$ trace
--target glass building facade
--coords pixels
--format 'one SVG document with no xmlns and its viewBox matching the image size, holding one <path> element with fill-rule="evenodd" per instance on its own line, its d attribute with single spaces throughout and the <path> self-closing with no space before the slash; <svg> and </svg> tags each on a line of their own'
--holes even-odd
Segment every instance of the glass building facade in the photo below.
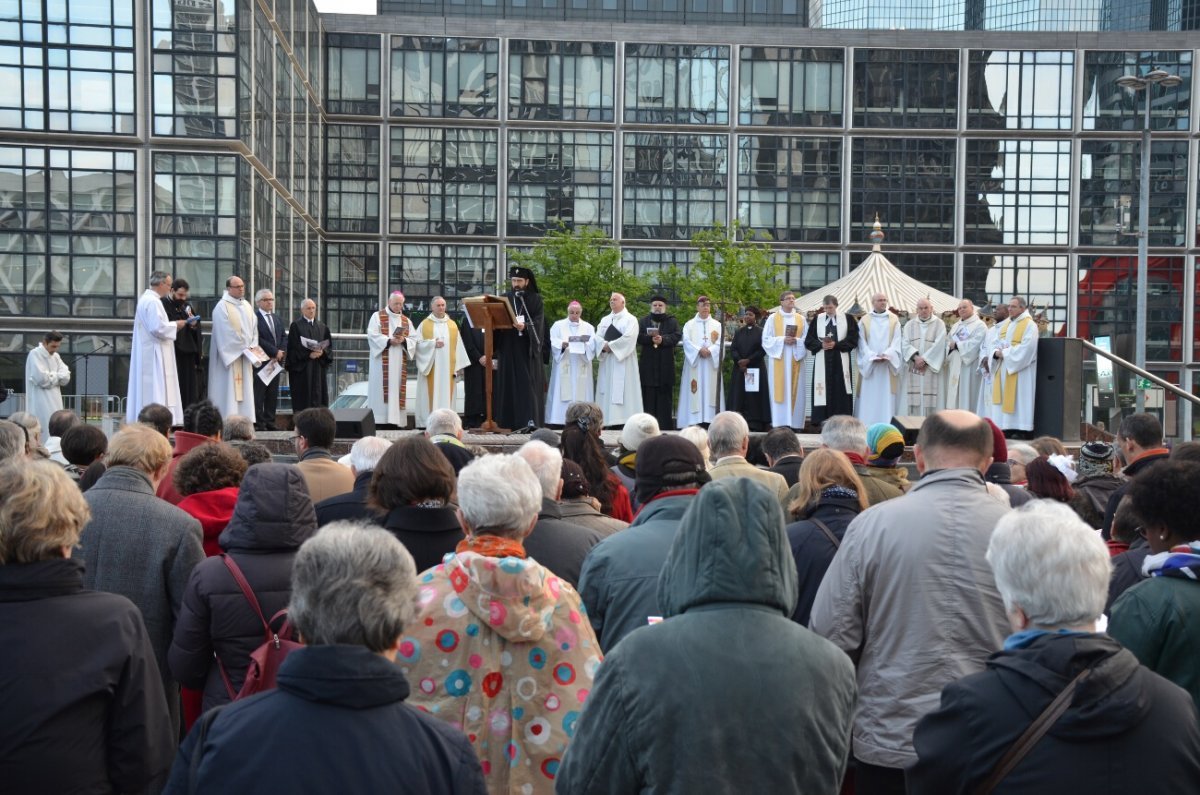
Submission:
<svg viewBox="0 0 1200 795">
<path fill-rule="evenodd" d="M 877 214 L 887 233 L 885 252 L 903 270 L 935 287 L 985 304 L 1025 292 L 1058 333 L 1113 337 L 1115 350 L 1131 359 L 1136 238 L 1125 233 L 1137 218 L 1143 98 L 1116 87 L 1119 76 L 1162 67 L 1184 78 L 1181 87 L 1151 92 L 1150 355 L 1155 370 L 1190 389 L 1196 388 L 1196 274 L 1200 259 L 1200 123 L 1193 69 L 1199 45 L 1185 33 L 946 33 L 930 49 L 927 35 L 759 26 L 706 17 L 682 27 L 629 13 L 723 13 L 714 4 L 583 0 L 569 7 L 455 4 L 461 14 L 443 16 L 441 5 L 384 3 L 398 13 L 375 17 L 318 14 L 306 0 L 0 0 L 0 376 L 19 384 L 25 353 L 49 326 L 68 331 L 68 356 L 91 354 L 69 393 L 123 394 L 132 309 L 153 268 L 187 279 L 204 318 L 232 272 L 276 292 L 279 314 L 291 319 L 304 297 L 313 297 L 336 333 L 359 334 L 389 288 L 402 288 L 418 313 L 435 294 L 453 299 L 498 286 L 509 247 L 526 247 L 557 225 L 599 227 L 619 241 L 625 266 L 643 274 L 696 261 L 690 237 L 720 221 L 768 233 L 793 289 L 810 292 L 849 272 L 870 251 L 866 233 Z M 357 340 L 343 340 L 338 382 L 358 379 Z M 527 17 L 545 18 L 532 37 Z"/>
</svg>

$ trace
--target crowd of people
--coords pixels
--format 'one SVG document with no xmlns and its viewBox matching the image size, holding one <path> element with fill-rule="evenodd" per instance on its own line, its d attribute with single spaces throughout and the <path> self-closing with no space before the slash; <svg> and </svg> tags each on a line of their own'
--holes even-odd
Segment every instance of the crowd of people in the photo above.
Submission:
<svg viewBox="0 0 1200 795">
<path fill-rule="evenodd" d="M 460 416 L 429 404 L 422 435 L 358 438 L 343 461 L 334 458 L 334 415 L 318 405 L 294 415 L 296 463 L 278 463 L 255 438 L 254 417 L 198 399 L 177 416 L 170 405 L 149 403 L 111 439 L 61 408 L 42 426 L 33 414 L 0 420 L 0 641 L 10 652 L 0 663 L 0 789 L 25 792 L 241 792 L 270 785 L 286 790 L 514 793 L 669 792 L 1047 792 L 1080 785 L 1100 791 L 1179 792 L 1200 779 L 1200 520 L 1191 505 L 1200 489 L 1200 443 L 1166 446 L 1157 417 L 1135 413 L 1122 420 L 1113 443 L 1089 442 L 1074 455 L 1055 438 L 1008 441 L 999 423 L 962 408 L 937 409 L 926 383 L 902 393 L 928 409 L 908 469 L 900 429 L 840 412 L 824 418 L 818 448 L 806 451 L 786 423 L 754 440 L 746 415 L 728 409 L 677 435 L 637 406 L 576 400 L 561 407 L 562 431 L 538 429 L 513 453 L 491 453 L 465 444 Z M 893 329 L 883 311 L 856 330 L 873 345 L 896 334 L 920 348 L 916 369 L 938 366 L 937 338 L 919 319 Z M 763 349 L 791 352 L 806 336 L 800 317 L 765 324 Z M 678 331 L 700 367 L 708 329 Z M 617 449 L 605 450 L 600 431 L 621 425 Z M 1153 760 L 1151 772 L 1126 762 L 1131 750 Z M 461 340 L 436 328 L 412 338 Z M 799 354 L 782 371 L 788 392 Z"/>
</svg>

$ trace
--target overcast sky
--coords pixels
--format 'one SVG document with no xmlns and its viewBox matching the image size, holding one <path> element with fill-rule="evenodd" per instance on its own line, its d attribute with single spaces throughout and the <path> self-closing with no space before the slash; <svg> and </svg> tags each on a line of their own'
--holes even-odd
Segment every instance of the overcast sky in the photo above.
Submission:
<svg viewBox="0 0 1200 795">
<path fill-rule="evenodd" d="M 314 0 L 317 10 L 322 12 L 341 13 L 375 14 L 376 0 Z"/>
</svg>

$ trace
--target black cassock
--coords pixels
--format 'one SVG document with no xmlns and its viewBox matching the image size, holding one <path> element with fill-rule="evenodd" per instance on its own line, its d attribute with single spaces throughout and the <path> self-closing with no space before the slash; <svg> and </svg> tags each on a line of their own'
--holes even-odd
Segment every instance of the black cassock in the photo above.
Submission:
<svg viewBox="0 0 1200 795">
<path fill-rule="evenodd" d="M 522 333 L 515 330 L 498 331 L 494 333 L 494 344 L 499 366 L 494 383 L 494 411 L 499 425 L 510 430 L 518 430 L 532 423 L 539 427 L 544 424 L 545 366 L 549 358 L 548 329 L 545 322 L 542 298 L 538 292 L 524 291 L 519 295 L 510 290 L 504 294 L 512 302 L 514 313 L 525 316 L 525 328 Z"/>
<path fill-rule="evenodd" d="M 858 347 L 859 333 L 857 321 L 852 315 L 846 314 L 846 339 L 837 339 L 836 323 L 828 323 L 828 316 L 821 312 L 809 324 L 805 342 L 806 349 L 813 355 L 822 352 L 822 341 L 827 334 L 831 334 L 836 342 L 833 350 L 823 357 L 825 364 L 825 381 L 828 392 L 825 406 L 818 406 L 814 399 L 810 416 L 812 423 L 819 424 L 832 415 L 853 415 L 853 395 L 846 392 L 841 352 L 851 353 Z M 815 390 L 816 380 L 814 375 L 809 390 Z M 855 374 L 851 372 L 851 385 Z"/>
<path fill-rule="evenodd" d="M 460 326 L 460 335 L 471 364 L 464 369 L 464 399 L 463 422 L 468 427 L 478 427 L 486 420 L 486 373 L 479 361 L 485 354 L 484 330 L 472 328 L 465 320 Z"/>
<path fill-rule="evenodd" d="M 200 359 L 202 351 L 202 341 L 201 322 L 184 325 L 177 333 L 174 345 L 178 380 L 182 405 L 186 407 L 198 401 L 201 393 L 200 376 Z M 172 295 L 162 297 L 162 301 L 170 321 L 187 320 L 192 315 L 190 302 L 177 302 Z"/>
<path fill-rule="evenodd" d="M 639 370 L 644 411 L 656 417 L 661 430 L 669 430 L 675 427 L 672 412 L 678 397 L 675 393 L 675 352 L 682 338 L 681 328 L 675 317 L 669 314 L 658 318 L 648 315 L 640 319 L 637 341 L 640 349 Z M 662 341 L 656 349 L 647 327 L 652 323 L 658 323 Z"/>
<path fill-rule="evenodd" d="M 331 334 L 326 324 L 316 319 L 311 325 L 307 319 L 301 318 L 292 323 L 288 331 L 285 364 L 288 374 L 293 415 L 307 408 L 329 406 L 329 399 L 326 373 L 332 361 L 332 347 L 327 348 L 324 355 L 316 359 L 309 358 L 310 351 L 301 344 L 301 336 L 318 341 L 329 340 L 332 346 Z"/>
<path fill-rule="evenodd" d="M 729 354 L 733 364 L 733 370 L 727 393 L 727 409 L 742 414 L 752 431 L 767 430 L 770 426 L 770 406 L 766 370 L 764 366 L 765 354 L 762 344 L 763 329 L 757 325 L 741 327 L 734 335 Z M 744 372 L 757 369 L 759 390 L 755 392 L 746 392 Z M 745 371 L 737 364 L 741 359 L 748 359 L 749 363 Z"/>
</svg>

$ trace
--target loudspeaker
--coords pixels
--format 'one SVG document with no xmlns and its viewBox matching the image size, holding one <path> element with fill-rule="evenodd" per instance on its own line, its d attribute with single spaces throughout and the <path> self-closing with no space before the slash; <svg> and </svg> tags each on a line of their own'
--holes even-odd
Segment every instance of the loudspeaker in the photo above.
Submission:
<svg viewBox="0 0 1200 795">
<path fill-rule="evenodd" d="M 1082 374 L 1083 348 L 1079 338 L 1039 338 L 1034 411 L 1034 434 L 1052 436 L 1068 442 L 1079 441 L 1082 416 Z"/>
<path fill-rule="evenodd" d="M 332 409 L 336 424 L 335 436 L 342 439 L 349 438 L 356 439 L 375 435 L 376 429 L 372 410 L 367 408 Z"/>
<path fill-rule="evenodd" d="M 922 425 L 925 420 L 925 416 L 913 415 L 893 416 L 890 423 L 901 431 L 906 446 L 912 446 L 916 443 L 919 431 Z"/>
</svg>

